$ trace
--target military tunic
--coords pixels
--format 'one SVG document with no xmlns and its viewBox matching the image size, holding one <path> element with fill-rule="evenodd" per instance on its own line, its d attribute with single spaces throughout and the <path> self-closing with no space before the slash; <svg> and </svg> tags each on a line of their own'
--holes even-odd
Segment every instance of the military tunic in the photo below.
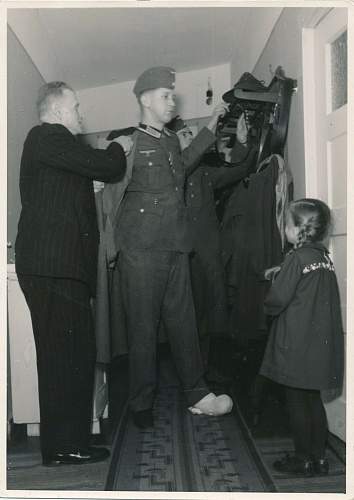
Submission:
<svg viewBox="0 0 354 500">
<path fill-rule="evenodd" d="M 187 219 L 187 211 L 184 199 L 184 190 L 186 170 L 185 165 L 191 165 L 198 161 L 203 152 L 215 141 L 215 136 L 207 129 L 203 129 L 197 136 L 187 154 L 182 158 L 177 137 L 165 129 L 161 132 L 151 127 L 141 127 L 137 134 L 132 176 L 120 208 L 117 228 L 118 268 L 128 333 L 130 368 L 130 405 L 134 412 L 152 407 L 156 382 L 156 351 L 157 333 L 160 321 L 164 323 L 177 370 L 189 405 L 197 402 L 209 392 L 203 380 L 203 367 L 201 359 L 190 280 L 188 254 L 193 249 Z"/>
</svg>

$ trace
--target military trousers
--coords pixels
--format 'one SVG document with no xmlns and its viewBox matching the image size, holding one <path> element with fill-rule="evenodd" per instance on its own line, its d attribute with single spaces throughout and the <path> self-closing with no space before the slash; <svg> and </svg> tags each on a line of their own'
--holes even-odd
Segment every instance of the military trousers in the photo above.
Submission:
<svg viewBox="0 0 354 500">
<path fill-rule="evenodd" d="M 92 418 L 92 405 L 96 349 L 92 317 L 91 313 L 89 288 L 86 284 L 75 280 L 18 274 L 18 279 L 31 313 L 32 325 L 36 349 L 40 414 L 40 437 L 42 456 L 46 458 L 57 451 L 66 452 L 87 447 L 89 443 Z"/>
<path fill-rule="evenodd" d="M 156 384 L 157 362 L 156 358 L 158 329 L 161 321 L 163 321 L 174 361 L 188 405 L 193 405 L 210 392 L 203 378 L 203 365 L 200 352 L 190 278 L 188 254 L 174 251 L 138 250 L 120 250 L 118 264 L 121 281 L 121 290 L 127 321 L 129 351 L 130 397 L 130 408 L 135 412 L 153 407 Z"/>
</svg>

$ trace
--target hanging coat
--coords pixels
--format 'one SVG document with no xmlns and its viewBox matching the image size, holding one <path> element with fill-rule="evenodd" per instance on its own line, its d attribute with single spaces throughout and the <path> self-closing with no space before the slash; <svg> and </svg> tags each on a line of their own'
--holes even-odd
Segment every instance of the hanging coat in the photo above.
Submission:
<svg viewBox="0 0 354 500">
<path fill-rule="evenodd" d="M 220 229 L 215 206 L 214 191 L 236 183 L 241 179 L 247 176 L 255 158 L 256 151 L 252 150 L 248 155 L 248 149 L 243 148 L 242 152 L 245 157 L 245 150 L 247 158 L 244 162 L 232 167 L 220 166 L 212 166 L 202 163 L 187 180 L 186 197 L 186 202 L 188 209 L 194 251 L 191 257 L 191 274 L 195 306 L 199 333 L 200 337 L 213 333 L 227 333 L 228 318 L 225 276 L 221 260 Z M 241 158 L 237 158 L 238 163 Z"/>
<path fill-rule="evenodd" d="M 95 320 L 95 328 L 98 363 L 109 363 L 112 358 L 112 352 L 127 352 L 126 342 L 120 347 L 112 345 L 111 330 L 119 325 L 124 325 L 123 312 L 118 285 L 119 281 L 115 264 L 117 252 L 114 235 L 114 230 L 119 211 L 119 207 L 132 174 L 133 163 L 137 132 L 132 134 L 133 146 L 131 153 L 127 158 L 127 167 L 125 175 L 121 182 L 110 184 L 105 184 L 104 190 L 95 194 L 98 224 L 100 239 L 98 253 L 97 284 L 96 299 L 94 304 Z"/>
<path fill-rule="evenodd" d="M 260 277 L 265 269 L 279 264 L 283 258 L 282 243 L 277 221 L 277 199 L 276 188 L 278 181 L 279 166 L 277 157 L 273 155 L 268 166 L 262 171 L 252 175 L 248 183 L 240 182 L 235 189 L 228 202 L 221 225 L 222 255 L 225 270 L 229 304 L 231 309 L 230 318 L 230 334 L 237 339 L 240 343 L 244 343 L 251 339 L 256 339 L 267 331 L 266 317 L 263 308 L 264 297 L 270 285 Z"/>
</svg>

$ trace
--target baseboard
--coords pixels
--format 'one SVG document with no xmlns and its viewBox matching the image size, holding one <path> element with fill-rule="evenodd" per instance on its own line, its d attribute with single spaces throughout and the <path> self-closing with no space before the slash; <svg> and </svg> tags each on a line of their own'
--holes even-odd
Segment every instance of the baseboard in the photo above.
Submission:
<svg viewBox="0 0 354 500">
<path fill-rule="evenodd" d="M 328 434 L 328 438 L 327 443 L 328 445 L 342 462 L 346 464 L 346 443 L 338 437 L 330 432 Z"/>
<path fill-rule="evenodd" d="M 329 403 L 325 403 L 325 407 L 327 415 L 328 427 L 329 431 L 340 439 L 345 442 L 346 440 L 346 420 L 345 422 L 346 414 L 346 404 L 345 400 L 341 397 Z"/>
</svg>

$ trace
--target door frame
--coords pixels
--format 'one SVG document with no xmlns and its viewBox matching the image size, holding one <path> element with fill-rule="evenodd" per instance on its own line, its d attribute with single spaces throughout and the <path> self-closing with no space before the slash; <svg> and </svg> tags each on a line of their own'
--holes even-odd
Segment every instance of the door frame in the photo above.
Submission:
<svg viewBox="0 0 354 500">
<path fill-rule="evenodd" d="M 316 89 L 313 84 L 315 77 L 315 45 L 314 40 L 316 27 L 321 21 L 333 8 L 318 8 L 307 25 L 302 31 L 302 49 L 303 71 L 303 94 L 304 116 L 304 141 L 305 163 L 305 183 L 306 197 L 317 197 L 318 190 L 317 177 L 318 167 L 317 142 L 315 114 L 316 109 L 315 102 Z"/>
<path fill-rule="evenodd" d="M 306 197 L 318 198 L 320 189 L 318 180 L 320 167 L 318 163 L 318 153 L 316 119 L 316 88 L 314 84 L 315 78 L 315 29 L 326 15 L 334 8 L 317 8 L 312 18 L 302 32 L 303 82 L 304 130 L 305 162 L 305 187 Z M 354 123 L 350 118 L 354 116 L 353 101 L 354 92 L 353 87 L 353 75 L 350 63 L 353 59 L 352 45 L 353 39 L 354 11 L 347 5 L 348 19 L 348 89 L 347 112 L 347 212 L 347 278 L 354 276 L 354 259 L 349 258 L 354 252 L 354 173 L 353 169 L 354 147 L 354 141 L 348 138 L 354 137 Z M 330 430 L 340 436 L 344 435 L 341 428 L 344 424 L 338 416 L 334 404 L 344 405 L 343 409 L 347 422 L 353 421 L 353 393 L 350 381 L 354 380 L 354 374 L 353 363 L 347 363 L 346 368 L 346 389 L 342 396 L 337 399 L 337 403 L 326 405 Z M 347 279 L 347 307 L 346 322 L 344 326 L 346 342 L 346 353 L 351 353 L 353 348 L 354 316 L 354 288 L 353 279 Z M 351 425 L 346 425 L 346 441 L 353 442 L 354 433 Z"/>
</svg>

